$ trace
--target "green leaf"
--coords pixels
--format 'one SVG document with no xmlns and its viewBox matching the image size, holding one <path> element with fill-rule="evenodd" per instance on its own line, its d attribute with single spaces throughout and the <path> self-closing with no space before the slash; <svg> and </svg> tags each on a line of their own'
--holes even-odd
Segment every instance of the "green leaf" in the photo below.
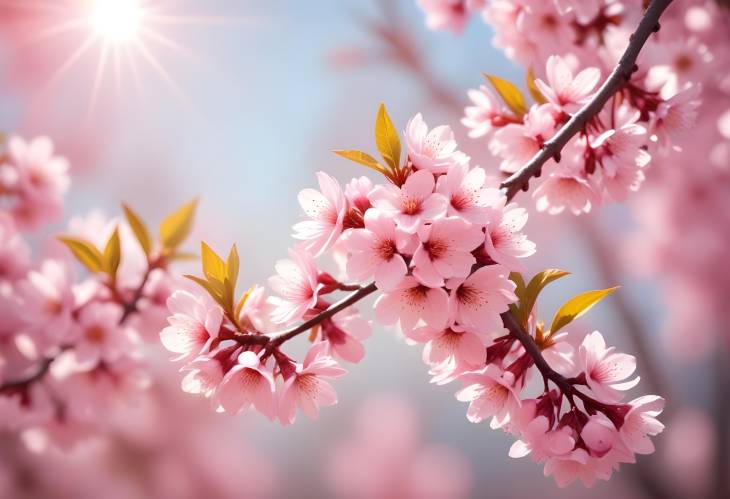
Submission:
<svg viewBox="0 0 730 499">
<path fill-rule="evenodd" d="M 553 319 L 549 335 L 554 334 L 569 323 L 585 314 L 588 311 L 598 302 L 616 290 L 619 286 L 606 289 L 589 291 L 578 295 L 572 298 L 561 307 L 556 313 Z"/>
<path fill-rule="evenodd" d="M 507 107 L 518 117 L 522 117 L 528 110 L 524 97 L 518 88 L 512 83 L 508 81 L 492 75 L 484 74 L 483 76 L 488 80 L 502 99 Z"/>
<path fill-rule="evenodd" d="M 96 246 L 89 242 L 75 237 L 59 236 L 57 239 L 69 248 L 77 260 L 91 272 L 95 273 L 103 270 L 103 256 Z"/>
<path fill-rule="evenodd" d="M 160 236 L 163 246 L 169 250 L 174 250 L 186 239 L 191 231 L 195 212 L 197 205 L 197 198 L 182 207 L 164 219 L 160 227 Z"/>
<path fill-rule="evenodd" d="M 334 150 L 333 152 L 338 155 L 372 169 L 382 174 L 387 173 L 387 169 L 374 158 L 367 153 L 357 150 Z"/>
<path fill-rule="evenodd" d="M 522 316 L 519 318 L 522 324 L 526 324 L 533 309 L 540 293 L 546 286 L 552 282 L 570 274 L 569 272 L 556 269 L 548 269 L 534 276 L 530 281 L 521 300 L 521 310 Z"/>
<path fill-rule="evenodd" d="M 226 275 L 226 264 L 205 242 L 201 242 L 201 256 L 203 273 L 209 281 L 216 281 L 221 284 L 225 281 Z"/>
<path fill-rule="evenodd" d="M 119 231 L 116 227 L 106 244 L 103 255 L 103 268 L 110 277 L 112 282 L 116 281 L 117 272 L 121 261 L 121 248 Z"/>
<path fill-rule="evenodd" d="M 388 114 L 384 104 L 381 103 L 376 119 L 375 128 L 375 135 L 376 145 L 385 162 L 395 171 L 399 169 L 400 165 L 401 146 L 399 135 Z"/>
<path fill-rule="evenodd" d="M 534 73 L 531 68 L 529 68 L 526 75 L 526 84 L 529 92 L 534 101 L 539 104 L 543 104 L 547 103 L 547 100 L 538 88 L 535 83 Z"/>
<path fill-rule="evenodd" d="M 145 254 L 149 256 L 152 250 L 152 241 L 148 230 L 142 219 L 126 204 L 122 204 L 125 216 L 134 234 Z"/>
</svg>

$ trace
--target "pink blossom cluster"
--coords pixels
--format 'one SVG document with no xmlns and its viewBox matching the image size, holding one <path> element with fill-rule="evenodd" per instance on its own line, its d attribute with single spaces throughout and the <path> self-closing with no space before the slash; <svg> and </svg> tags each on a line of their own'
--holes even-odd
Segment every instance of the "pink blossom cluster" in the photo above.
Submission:
<svg viewBox="0 0 730 499">
<path fill-rule="evenodd" d="M 325 479 L 334 497 L 353 499 L 388 498 L 419 499 L 458 499 L 468 497 L 474 481 L 473 473 L 469 464 L 463 456 L 448 446 L 423 442 L 422 429 L 424 418 L 419 418 L 420 412 L 404 397 L 393 394 L 383 394 L 369 397 L 359 405 L 349 431 L 346 436 L 337 442 L 330 451 L 324 464 Z"/>
<path fill-rule="evenodd" d="M 538 80 L 528 73 L 528 86 L 535 103 L 528 106 L 516 87 L 506 92 L 518 100 L 502 100 L 506 91 L 497 87 L 497 93 L 486 86 L 468 92 L 472 105 L 466 108 L 463 122 L 472 138 L 487 138 L 490 152 L 499 159 L 499 168 L 506 174 L 513 174 L 529 161 L 583 105 L 589 101 L 618 62 L 642 13 L 641 3 L 606 0 L 577 1 L 563 0 L 500 0 L 484 3 L 471 11 L 479 11 L 496 32 L 494 42 L 511 59 L 537 72 Z M 716 56 L 695 37 L 676 39 L 674 25 L 665 25 L 665 29 L 650 40 L 630 78 L 599 115 L 594 116 L 557 156 L 545 164 L 543 178 L 533 193 L 538 210 L 554 214 L 567 210 L 575 214 L 586 213 L 599 204 L 623 201 L 630 192 L 638 190 L 645 179 L 645 171 L 653 158 L 665 158 L 668 151 L 679 149 L 689 130 L 695 126 L 700 99 L 702 71 L 712 71 L 709 64 Z M 436 15 L 442 2 L 423 2 L 429 19 Z M 459 16 L 454 12 L 450 22 L 428 23 L 435 29 L 456 23 Z"/>
<path fill-rule="evenodd" d="M 730 34 L 727 27 L 730 22 L 730 11 L 712 2 L 692 1 L 684 2 L 685 8 L 669 10 L 662 25 L 672 30 L 664 45 L 675 62 L 662 69 L 670 85 L 681 85 L 688 77 L 702 85 L 703 102 L 697 111 L 703 116 L 692 135 L 681 142 L 682 151 L 673 151 L 670 168 L 659 169 L 647 182 L 647 187 L 629 206 L 638 224 L 631 236 L 624 260 L 629 271 L 659 280 L 666 313 L 665 324 L 669 334 L 665 336 L 667 349 L 676 357 L 686 360 L 702 360 L 714 348 L 718 333 L 722 335 L 730 271 L 726 262 L 725 248 L 730 244 L 730 205 L 730 87 Z"/>
<path fill-rule="evenodd" d="M 63 197 L 69 186 L 68 163 L 65 158 L 54 155 L 53 143 L 46 137 L 38 137 L 28 142 L 17 136 L 10 136 L 5 144 L 0 144 L 0 195 L 3 199 L 2 210 L 10 213 L 16 225 L 22 229 L 34 229 L 44 224 L 58 219 L 62 211 Z"/>
<path fill-rule="evenodd" d="M 203 256 L 203 269 L 208 281 L 195 278 L 209 293 L 176 291 L 167 303 L 173 315 L 161 335 L 163 344 L 183 361 L 183 390 L 211 398 L 218 409 L 234 413 L 251 406 L 268 418 L 288 425 L 294 421 L 297 407 L 309 417 L 316 418 L 320 407 L 335 404 L 338 400 L 329 379 L 346 374 L 338 361 L 359 362 L 365 354 L 361 341 L 371 334 L 369 325 L 350 305 L 377 289 L 374 313 L 380 324 L 397 326 L 411 342 L 425 344 L 423 354 L 436 384 L 457 381 L 465 385 L 456 398 L 470 403 L 467 419 L 476 422 L 492 417 L 492 427 L 508 430 L 519 438 L 512 455 L 524 455 L 534 449 L 533 456 L 561 486 L 579 477 L 589 486 L 598 478 L 607 479 L 620 462 L 634 462 L 634 454 L 652 452 L 650 437 L 664 428 L 656 419 L 664 401 L 653 395 L 622 404 L 622 392 L 634 386 L 639 380 L 624 381 L 634 372 L 635 359 L 605 346 L 600 333 L 590 334 L 579 348 L 573 348 L 566 333 L 550 335 L 532 320 L 528 343 L 537 342 L 538 353 L 529 351 L 515 331 L 506 328 L 504 316 L 511 316 L 520 291 L 512 274 L 523 270 L 522 259 L 535 253 L 535 245 L 522 233 L 528 214 L 508 199 L 458 147 L 448 125 L 429 129 L 419 113 L 405 127 L 406 161 L 400 164 L 400 143 L 380 111 L 378 144 L 391 169 L 386 169 L 365 153 L 341 150 L 337 153 L 386 173 L 389 183 L 374 184 L 366 177 L 352 179 L 344 188 L 331 176 L 318 172 L 319 189 L 304 189 L 298 197 L 306 218 L 294 226 L 294 237 L 300 240 L 269 280 L 272 296 L 259 286 L 249 289 L 234 308 L 215 291 L 237 276 L 237 254 L 233 250 L 226 263 L 218 257 Z M 285 342 L 310 330 L 311 346 L 300 364 L 281 350 Z M 329 252 L 340 265 L 344 282 L 318 268 L 317 259 Z M 538 369 L 544 378 L 545 391 L 535 399 L 523 395 L 528 381 Z M 354 293 L 334 304 L 327 296 L 340 290 Z M 535 366 L 541 356 L 552 373 Z M 548 381 L 558 384 L 558 390 L 548 388 Z"/>
<path fill-rule="evenodd" d="M 65 160 L 54 156 L 51 142 L 43 137 L 27 143 L 13 136 L 0 162 L 4 187 L 0 192 L 0 315 L 0 427 L 24 435 L 44 435 L 33 440 L 66 446 L 105 428 L 107 415 L 121 404 L 137 396 L 149 381 L 140 357 L 142 342 L 154 338 L 164 317 L 162 313 L 171 283 L 162 260 L 155 258 L 148 260 L 140 249 L 128 224 L 119 220 L 110 220 L 98 214 L 71 220 L 67 233 L 75 241 L 88 240 L 98 247 L 113 239 L 119 242 L 114 279 L 100 270 L 77 279 L 72 252 L 54 239 L 43 240 L 36 258 L 31 249 L 31 234 L 22 231 L 49 221 L 61 211 L 61 195 L 68 182 Z"/>
</svg>

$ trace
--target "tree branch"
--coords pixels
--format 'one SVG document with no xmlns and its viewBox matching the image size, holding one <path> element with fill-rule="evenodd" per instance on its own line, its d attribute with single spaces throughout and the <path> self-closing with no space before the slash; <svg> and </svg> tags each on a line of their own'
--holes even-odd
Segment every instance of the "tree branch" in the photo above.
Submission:
<svg viewBox="0 0 730 499">
<path fill-rule="evenodd" d="M 530 178 L 540 176 L 543 165 L 552 158 L 559 162 L 562 149 L 588 122 L 602 110 L 608 100 L 628 81 L 635 70 L 637 57 L 651 34 L 659 29 L 659 18 L 666 8 L 671 4 L 672 0 L 652 0 L 644 14 L 636 30 L 631 36 L 629 44 L 617 65 L 591 100 L 572 116 L 566 124 L 549 140 L 544 144 L 539 152 L 525 165 L 518 171 L 501 183 L 501 187 L 506 190 L 507 198 L 511 200 L 519 190 L 528 190 Z"/>
</svg>

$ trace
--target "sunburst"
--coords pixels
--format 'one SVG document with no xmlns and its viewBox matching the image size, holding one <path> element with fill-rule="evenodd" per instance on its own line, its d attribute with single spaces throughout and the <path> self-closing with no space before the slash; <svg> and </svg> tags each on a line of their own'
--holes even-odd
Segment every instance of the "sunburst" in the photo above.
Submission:
<svg viewBox="0 0 730 499">
<path fill-rule="evenodd" d="M 55 38 L 73 33 L 78 37 L 79 43 L 60 63 L 42 90 L 41 95 L 47 94 L 83 59 L 96 56 L 96 64 L 89 91 L 89 100 L 86 113 L 87 121 L 93 114 L 105 78 L 112 72 L 118 91 L 121 87 L 121 78 L 124 73 L 132 82 L 140 93 L 143 87 L 142 80 L 144 67 L 155 73 L 178 99 L 190 106 L 189 99 L 157 55 L 157 50 L 164 49 L 189 58 L 192 53 L 177 41 L 165 35 L 165 28 L 174 25 L 201 24 L 205 25 L 226 24 L 236 25 L 246 22 L 251 22 L 253 18 L 203 16 L 177 12 L 172 0 L 0 0 L 0 7 L 20 11 L 50 20 L 33 33 L 29 33 L 27 42 L 36 44 L 49 43 Z"/>
</svg>

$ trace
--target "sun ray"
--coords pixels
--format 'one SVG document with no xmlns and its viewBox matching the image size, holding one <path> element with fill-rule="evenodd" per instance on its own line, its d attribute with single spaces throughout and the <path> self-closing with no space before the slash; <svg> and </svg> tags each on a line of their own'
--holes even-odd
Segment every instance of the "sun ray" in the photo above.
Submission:
<svg viewBox="0 0 730 499">
<path fill-rule="evenodd" d="M 138 40 L 134 40 L 134 44 L 138 51 L 163 80 L 174 94 L 187 108 L 191 109 L 193 108 L 192 104 L 187 96 L 184 92 L 159 62 L 156 57 L 152 54 L 146 46 Z"/>
<path fill-rule="evenodd" d="M 108 57 L 110 46 L 109 42 L 104 42 L 102 46 L 101 53 L 99 58 L 90 96 L 84 123 L 88 125 L 93 114 L 104 77 L 104 71 Z"/>
<path fill-rule="evenodd" d="M 146 37 L 171 50 L 177 54 L 191 60 L 197 61 L 199 56 L 182 45 L 154 30 L 146 27 L 142 27 L 140 34 L 145 37 Z"/>
<path fill-rule="evenodd" d="M 62 35 L 81 28 L 88 22 L 84 19 L 80 18 L 74 18 L 76 19 L 71 19 L 58 25 L 42 30 L 30 37 L 25 42 L 25 44 L 39 43 L 52 37 Z"/>
<path fill-rule="evenodd" d="M 79 61 L 84 54 L 95 42 L 95 36 L 90 33 L 85 40 L 66 60 L 51 77 L 49 81 L 41 92 L 43 94 L 52 89 L 70 68 Z"/>
</svg>

